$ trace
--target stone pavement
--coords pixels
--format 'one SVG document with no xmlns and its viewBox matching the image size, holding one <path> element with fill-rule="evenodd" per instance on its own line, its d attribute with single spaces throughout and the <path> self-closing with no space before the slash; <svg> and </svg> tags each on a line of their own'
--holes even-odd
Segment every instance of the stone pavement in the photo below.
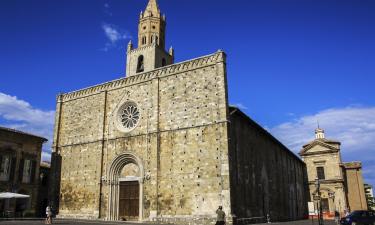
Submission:
<svg viewBox="0 0 375 225">
<path fill-rule="evenodd" d="M 126 225 L 150 225 L 145 223 L 129 222 L 111 222 L 95 220 L 96 221 L 82 220 L 63 220 L 59 219 L 53 221 L 54 223 L 52 224 L 67 225 L 100 225 L 117 225 L 121 224 Z M 39 225 L 44 224 L 44 220 L 12 220 L 14 221 L 8 220 L 0 220 L 0 225 Z M 272 225 L 318 225 L 318 223 L 315 219 L 314 221 L 308 220 L 305 220 L 301 221 L 283 222 L 277 223 L 277 222 L 269 224 Z M 336 224 L 332 221 L 324 221 L 324 225 L 334 225 Z M 264 225 L 270 225 L 268 224 L 261 224 Z"/>
<path fill-rule="evenodd" d="M 283 222 L 279 222 L 271 223 L 271 225 L 318 225 L 318 221 L 317 220 L 311 221 L 313 220 L 302 220 L 298 221 Z M 335 222 L 331 220 L 326 220 L 328 221 L 324 221 L 324 225 L 336 225 L 336 223 Z M 266 222 L 265 224 L 261 224 L 264 225 L 268 225 Z"/>
</svg>

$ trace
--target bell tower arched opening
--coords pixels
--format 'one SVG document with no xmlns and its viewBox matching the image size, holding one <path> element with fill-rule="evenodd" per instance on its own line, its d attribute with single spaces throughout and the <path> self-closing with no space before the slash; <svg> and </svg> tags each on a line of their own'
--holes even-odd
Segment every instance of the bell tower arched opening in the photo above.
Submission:
<svg viewBox="0 0 375 225">
<path fill-rule="evenodd" d="M 137 73 L 142 72 L 144 72 L 144 57 L 145 56 L 141 55 L 138 57 L 137 68 Z"/>
</svg>

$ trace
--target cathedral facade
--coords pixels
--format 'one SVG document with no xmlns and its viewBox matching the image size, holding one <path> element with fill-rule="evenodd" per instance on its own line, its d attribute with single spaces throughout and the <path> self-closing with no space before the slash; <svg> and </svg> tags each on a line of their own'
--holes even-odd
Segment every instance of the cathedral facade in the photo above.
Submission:
<svg viewBox="0 0 375 225">
<path fill-rule="evenodd" d="M 99 218 L 109 220 L 132 220 L 183 223 L 190 220 L 198 224 L 207 224 L 215 220 L 215 211 L 220 204 L 226 213 L 229 224 L 253 218 L 266 219 L 267 215 L 275 220 L 292 220 L 304 218 L 307 212 L 306 166 L 303 162 L 267 132 L 235 107 L 229 107 L 226 68 L 226 54 L 222 51 L 179 63 L 174 63 L 174 49 L 165 50 L 165 36 L 166 22 L 155 0 L 150 0 L 145 11 L 140 14 L 137 49 L 129 42 L 127 49 L 126 77 L 91 87 L 58 96 L 57 103 L 52 162 L 52 188 L 51 197 L 60 217 L 81 218 Z"/>
<path fill-rule="evenodd" d="M 306 164 L 307 168 L 310 194 L 310 199 L 313 200 L 315 196 L 320 196 L 320 201 L 314 200 L 315 208 L 321 208 L 324 216 L 333 218 L 336 210 L 343 216 L 348 211 L 350 212 L 356 210 L 367 210 L 367 205 L 365 197 L 364 184 L 362 174 L 362 166 L 361 162 L 343 162 L 341 155 L 341 142 L 334 140 L 325 138 L 325 133 L 323 129 L 318 128 L 315 132 L 316 139 L 304 145 L 300 153 L 302 158 Z M 318 178 L 320 184 L 319 193 L 316 184 Z"/>
</svg>

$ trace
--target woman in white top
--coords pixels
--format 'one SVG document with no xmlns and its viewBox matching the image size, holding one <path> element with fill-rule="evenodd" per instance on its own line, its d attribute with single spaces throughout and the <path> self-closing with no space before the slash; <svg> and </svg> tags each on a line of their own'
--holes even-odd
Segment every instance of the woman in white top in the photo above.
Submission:
<svg viewBox="0 0 375 225">
<path fill-rule="evenodd" d="M 52 224 L 52 214 L 51 207 L 48 205 L 46 209 L 46 224 Z"/>
</svg>

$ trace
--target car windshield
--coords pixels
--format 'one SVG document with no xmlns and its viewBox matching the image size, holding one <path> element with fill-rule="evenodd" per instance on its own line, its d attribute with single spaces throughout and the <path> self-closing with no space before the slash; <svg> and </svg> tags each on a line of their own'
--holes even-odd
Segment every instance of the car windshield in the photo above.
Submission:
<svg viewBox="0 0 375 225">
<path fill-rule="evenodd" d="M 354 216 L 357 217 L 359 216 L 363 216 L 361 215 L 365 212 L 361 211 L 353 211 L 353 212 L 348 215 L 352 217 Z"/>
</svg>

